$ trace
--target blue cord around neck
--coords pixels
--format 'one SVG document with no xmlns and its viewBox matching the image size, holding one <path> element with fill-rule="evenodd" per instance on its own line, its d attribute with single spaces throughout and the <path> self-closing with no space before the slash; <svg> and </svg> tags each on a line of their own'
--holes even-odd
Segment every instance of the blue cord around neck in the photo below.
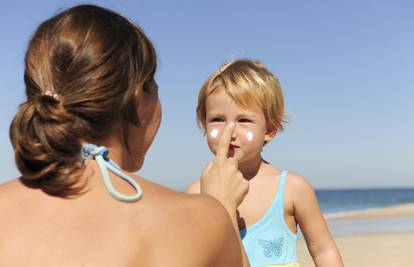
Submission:
<svg viewBox="0 0 414 267">
<path fill-rule="evenodd" d="M 95 159 L 97 162 L 102 174 L 105 186 L 111 195 L 115 198 L 120 201 L 127 202 L 134 202 L 139 200 L 142 196 L 142 190 L 138 183 L 132 178 L 125 174 L 121 171 L 119 166 L 108 157 L 109 151 L 107 147 L 103 146 L 99 146 L 92 144 L 82 144 L 82 159 Z M 136 195 L 125 195 L 117 191 L 113 186 L 110 180 L 108 169 L 113 173 L 130 183 L 132 187 L 136 190 Z"/>
</svg>

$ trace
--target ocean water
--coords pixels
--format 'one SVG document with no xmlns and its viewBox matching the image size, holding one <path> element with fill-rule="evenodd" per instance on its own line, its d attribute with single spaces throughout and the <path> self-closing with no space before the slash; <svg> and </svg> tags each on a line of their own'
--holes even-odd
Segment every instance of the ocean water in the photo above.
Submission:
<svg viewBox="0 0 414 267">
<path fill-rule="evenodd" d="M 326 214 L 363 210 L 390 206 L 395 205 L 409 203 L 414 203 L 414 188 L 406 188 L 402 189 L 358 189 L 336 190 L 315 190 L 323 213 Z"/>
<path fill-rule="evenodd" d="M 315 190 L 322 210 L 325 215 L 338 213 L 349 212 L 371 209 L 409 203 L 414 203 L 414 188 L 406 188 L 402 189 L 374 189 L 330 190 Z M 393 217 L 391 218 L 380 218 L 352 219 L 330 220 L 327 221 L 330 232 L 335 236 L 363 235 L 368 234 L 393 233 L 401 233 L 414 232 L 414 217 Z"/>
</svg>

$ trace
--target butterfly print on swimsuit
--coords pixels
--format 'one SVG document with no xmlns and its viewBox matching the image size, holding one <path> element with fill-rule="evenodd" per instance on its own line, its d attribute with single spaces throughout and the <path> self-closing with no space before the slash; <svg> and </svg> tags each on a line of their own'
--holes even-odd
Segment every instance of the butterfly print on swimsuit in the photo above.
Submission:
<svg viewBox="0 0 414 267">
<path fill-rule="evenodd" d="M 263 249 L 264 254 L 266 257 L 270 257 L 274 256 L 279 257 L 282 255 L 282 250 L 284 243 L 284 238 L 282 237 L 278 239 L 274 239 L 270 241 L 265 240 L 261 239 L 258 240 L 259 244 Z"/>
</svg>

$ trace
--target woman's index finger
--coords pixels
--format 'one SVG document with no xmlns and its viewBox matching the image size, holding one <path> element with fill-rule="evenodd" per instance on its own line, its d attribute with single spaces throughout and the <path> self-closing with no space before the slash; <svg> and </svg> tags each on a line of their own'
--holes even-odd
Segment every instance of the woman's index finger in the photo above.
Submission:
<svg viewBox="0 0 414 267">
<path fill-rule="evenodd" d="M 226 159 L 227 159 L 228 152 L 231 139 L 234 129 L 234 123 L 229 123 L 231 124 L 227 124 L 222 134 L 221 135 L 218 146 L 218 150 L 216 156 L 216 160 L 220 162 L 222 162 Z"/>
</svg>

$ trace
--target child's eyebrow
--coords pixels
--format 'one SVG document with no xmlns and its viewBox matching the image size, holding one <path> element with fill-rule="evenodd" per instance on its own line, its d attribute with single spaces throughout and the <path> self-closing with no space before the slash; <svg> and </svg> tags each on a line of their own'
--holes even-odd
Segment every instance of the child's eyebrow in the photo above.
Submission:
<svg viewBox="0 0 414 267">
<path fill-rule="evenodd" d="M 257 115 L 257 113 L 256 112 L 248 111 L 246 109 L 246 111 L 238 113 L 233 114 L 233 116 L 238 118 L 243 117 L 256 117 Z M 212 112 L 208 112 L 205 114 L 209 117 L 222 116 L 224 116 L 224 112 L 216 111 L 210 111 Z"/>
<path fill-rule="evenodd" d="M 212 116 L 219 115 L 223 114 L 221 112 L 217 111 L 207 111 L 206 114 Z"/>
<path fill-rule="evenodd" d="M 235 114 L 237 116 L 256 116 L 258 112 L 253 110 L 243 109 L 243 110 Z"/>
<path fill-rule="evenodd" d="M 258 112 L 254 111 L 247 110 L 243 110 L 243 112 L 237 113 L 236 116 L 256 116 Z"/>
</svg>

